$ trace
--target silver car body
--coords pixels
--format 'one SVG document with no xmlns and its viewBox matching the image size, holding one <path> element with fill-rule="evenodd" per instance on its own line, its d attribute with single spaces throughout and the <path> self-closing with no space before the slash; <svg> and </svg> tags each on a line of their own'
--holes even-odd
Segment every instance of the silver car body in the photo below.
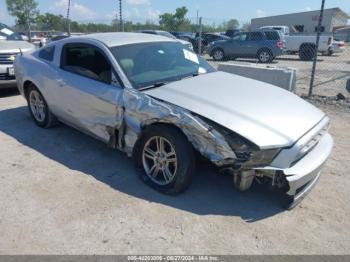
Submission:
<svg viewBox="0 0 350 262">
<path fill-rule="evenodd" d="M 109 144 L 125 152 L 130 156 L 145 127 L 155 123 L 167 123 L 175 126 L 182 130 L 197 151 L 220 168 L 227 168 L 235 165 L 238 159 L 223 130 L 228 130 L 245 138 L 258 146 L 261 151 L 272 149 L 278 149 L 279 153 L 269 165 L 244 167 L 258 174 L 281 174 L 288 183 L 288 194 L 295 199 L 292 206 L 301 201 L 315 184 L 320 175 L 320 170 L 331 153 L 333 142 L 328 132 L 329 120 L 325 114 L 313 106 L 293 94 L 271 85 L 250 79 L 221 72 L 210 73 L 168 84 L 159 88 L 146 91 L 137 91 L 132 85 L 109 49 L 111 47 L 140 43 L 177 41 L 159 36 L 133 33 L 106 33 L 65 39 L 48 45 L 55 45 L 55 53 L 53 62 L 42 61 L 38 56 L 38 51 L 18 57 L 15 64 L 19 90 L 23 96 L 28 83 L 33 83 L 38 87 L 45 98 L 51 110 L 60 120 Z M 59 68 L 62 47 L 68 43 L 87 43 L 95 46 L 104 52 L 122 83 L 122 87 L 97 83 L 84 77 L 77 77 Z"/>
</svg>

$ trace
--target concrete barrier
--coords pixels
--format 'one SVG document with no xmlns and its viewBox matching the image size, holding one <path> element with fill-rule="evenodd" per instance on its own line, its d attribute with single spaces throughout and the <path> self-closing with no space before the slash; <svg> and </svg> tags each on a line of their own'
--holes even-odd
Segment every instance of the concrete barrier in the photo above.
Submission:
<svg viewBox="0 0 350 262">
<path fill-rule="evenodd" d="M 293 68 L 278 67 L 267 65 L 256 64 L 248 63 L 227 62 L 225 63 L 220 63 L 217 70 L 226 72 L 257 80 L 271 84 L 282 88 L 294 93 L 296 89 L 296 80 L 297 70 Z"/>
</svg>

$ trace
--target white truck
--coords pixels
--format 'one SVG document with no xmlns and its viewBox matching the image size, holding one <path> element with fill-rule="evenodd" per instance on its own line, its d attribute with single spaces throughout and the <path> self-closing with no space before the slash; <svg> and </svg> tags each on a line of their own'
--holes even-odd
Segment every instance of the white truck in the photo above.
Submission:
<svg viewBox="0 0 350 262">
<path fill-rule="evenodd" d="M 296 54 L 298 53 L 301 60 L 308 61 L 313 60 L 316 54 L 316 47 L 317 35 L 309 35 L 295 34 L 291 35 L 288 26 L 265 26 L 259 28 L 262 30 L 276 30 L 280 31 L 280 33 L 284 35 L 285 44 L 285 48 L 288 53 Z M 333 36 L 321 35 L 319 43 L 318 52 L 329 55 L 332 52 Z"/>
<path fill-rule="evenodd" d="M 34 45 L 24 41 L 21 35 L 12 31 L 9 27 L 1 23 L 0 24 L 0 89 L 5 88 L 11 88 L 16 87 L 16 83 L 15 74 L 13 66 L 13 63 L 16 57 L 19 53 L 24 52 L 35 49 Z"/>
</svg>

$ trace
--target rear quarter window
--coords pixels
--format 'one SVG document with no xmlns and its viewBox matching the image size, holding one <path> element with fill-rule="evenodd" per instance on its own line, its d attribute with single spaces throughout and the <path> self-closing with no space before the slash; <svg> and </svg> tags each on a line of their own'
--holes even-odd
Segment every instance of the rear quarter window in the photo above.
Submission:
<svg viewBox="0 0 350 262">
<path fill-rule="evenodd" d="M 263 34 L 260 32 L 252 32 L 250 35 L 250 40 L 253 41 L 259 41 L 263 40 Z"/>
<path fill-rule="evenodd" d="M 280 40 L 280 37 L 277 31 L 273 32 L 273 31 L 269 32 L 265 32 L 266 38 L 268 40 Z"/>
<path fill-rule="evenodd" d="M 39 51 L 39 55 L 38 53 L 39 58 L 43 59 L 44 60 L 52 62 L 54 58 L 55 50 L 55 46 L 48 46 L 50 47 L 46 47 Z"/>
</svg>

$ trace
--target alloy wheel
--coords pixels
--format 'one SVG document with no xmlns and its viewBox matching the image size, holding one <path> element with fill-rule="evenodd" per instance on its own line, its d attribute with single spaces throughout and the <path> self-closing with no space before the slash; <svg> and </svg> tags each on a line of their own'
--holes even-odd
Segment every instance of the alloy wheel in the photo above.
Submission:
<svg viewBox="0 0 350 262">
<path fill-rule="evenodd" d="M 42 122 L 46 119 L 45 106 L 46 108 L 44 100 L 42 96 L 38 91 L 34 90 L 30 92 L 29 99 L 30 108 L 34 117 L 38 122 Z"/>
<path fill-rule="evenodd" d="M 266 51 L 262 51 L 264 52 L 261 52 L 259 56 L 260 60 L 260 61 L 265 63 L 269 61 L 270 59 L 270 53 Z"/>
<path fill-rule="evenodd" d="M 214 59 L 219 61 L 222 60 L 223 60 L 224 56 L 224 54 L 222 50 L 216 50 L 214 53 Z"/>
<path fill-rule="evenodd" d="M 159 136 L 155 136 L 150 138 L 145 145 L 143 149 L 142 156 L 142 161 L 143 167 L 147 175 L 152 181 L 158 185 L 164 186 L 172 183 L 176 175 L 178 164 L 178 159 L 174 148 L 172 144 L 168 140 L 163 137 Z"/>
</svg>

